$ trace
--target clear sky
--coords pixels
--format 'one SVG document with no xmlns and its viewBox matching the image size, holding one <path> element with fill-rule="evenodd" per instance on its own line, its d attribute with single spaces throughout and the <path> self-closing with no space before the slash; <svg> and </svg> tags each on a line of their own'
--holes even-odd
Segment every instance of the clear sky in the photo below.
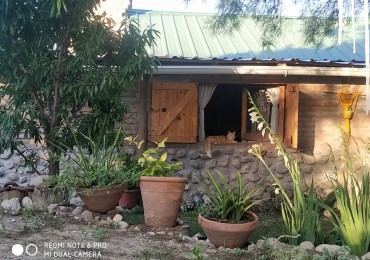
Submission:
<svg viewBox="0 0 370 260">
<path fill-rule="evenodd" d="M 134 9 L 140 9 L 155 10 L 166 11 L 187 12 L 210 13 L 216 13 L 215 6 L 216 0 L 191 0 L 187 7 L 183 0 L 132 0 L 132 4 Z M 292 16 L 298 16 L 299 12 L 298 8 L 292 4 L 292 0 L 284 0 L 284 4 L 287 9 L 283 15 Z"/>
</svg>

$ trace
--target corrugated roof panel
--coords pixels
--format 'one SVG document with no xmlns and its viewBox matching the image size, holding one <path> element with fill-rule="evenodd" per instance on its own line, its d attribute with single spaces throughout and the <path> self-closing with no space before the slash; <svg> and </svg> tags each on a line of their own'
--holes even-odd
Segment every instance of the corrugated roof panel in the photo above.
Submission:
<svg viewBox="0 0 370 260">
<path fill-rule="evenodd" d="M 165 26 L 166 35 L 166 39 L 168 50 L 168 55 L 170 55 L 170 57 L 175 56 L 184 56 L 183 48 L 182 45 L 181 40 L 179 36 L 180 35 L 175 22 L 173 15 L 168 14 L 164 14 L 161 16 L 163 22 Z"/>
<path fill-rule="evenodd" d="M 304 21 L 298 18 L 286 18 L 286 26 L 281 37 L 273 41 L 273 46 L 269 49 L 264 49 L 261 44 L 261 31 L 253 19 L 249 18 L 245 19 L 239 31 L 229 34 L 225 34 L 213 35 L 207 27 L 207 20 L 213 15 L 205 14 L 183 13 L 174 13 L 155 11 L 140 11 L 137 16 L 135 14 L 135 10 L 131 10 L 131 14 L 135 17 L 139 17 L 140 23 L 142 27 L 146 28 L 146 26 L 156 24 L 154 28 L 160 31 L 160 38 L 156 40 L 157 44 L 149 53 L 159 57 L 185 57 L 192 58 L 197 57 L 201 59 L 208 58 L 226 58 L 231 59 L 235 58 L 248 59 L 295 59 L 303 61 L 307 60 L 352 61 L 350 60 L 364 61 L 364 27 L 361 21 L 357 21 L 356 28 L 356 53 L 354 54 L 352 50 L 352 30 L 351 26 L 344 27 L 342 42 L 341 46 L 335 43 L 336 39 L 325 39 L 322 48 L 318 49 L 312 46 L 305 45 L 301 32 Z"/>
</svg>

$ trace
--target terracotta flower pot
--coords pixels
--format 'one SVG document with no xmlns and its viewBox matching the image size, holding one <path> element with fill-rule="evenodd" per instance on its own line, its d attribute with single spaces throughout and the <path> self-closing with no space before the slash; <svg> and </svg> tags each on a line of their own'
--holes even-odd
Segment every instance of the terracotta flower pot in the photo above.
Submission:
<svg viewBox="0 0 370 260">
<path fill-rule="evenodd" d="M 107 212 L 115 208 L 118 204 L 120 198 L 127 185 L 125 184 L 120 184 L 109 188 L 92 189 L 94 190 L 83 188 L 78 188 L 77 193 L 81 198 L 85 205 L 87 209 L 91 211 L 98 212 Z"/>
<path fill-rule="evenodd" d="M 235 224 L 223 223 L 215 221 L 210 220 L 203 217 L 199 214 L 198 217 L 198 222 L 204 231 L 207 237 L 211 243 L 217 247 L 223 246 L 227 248 L 235 248 L 240 247 L 246 244 L 250 235 L 259 225 L 259 220 L 257 216 L 253 213 L 247 213 L 249 217 L 254 220 L 248 222 L 239 224 Z"/>
<path fill-rule="evenodd" d="M 140 188 L 143 202 L 145 223 L 147 225 L 155 227 L 171 227 L 175 226 L 186 182 L 187 182 L 187 178 L 175 177 L 164 177 L 142 176 L 140 179 Z"/>
<path fill-rule="evenodd" d="M 119 201 L 119 206 L 123 208 L 126 208 L 130 209 L 136 206 L 140 191 L 139 189 L 134 189 L 136 190 L 126 190 L 123 192 L 121 197 Z"/>
</svg>

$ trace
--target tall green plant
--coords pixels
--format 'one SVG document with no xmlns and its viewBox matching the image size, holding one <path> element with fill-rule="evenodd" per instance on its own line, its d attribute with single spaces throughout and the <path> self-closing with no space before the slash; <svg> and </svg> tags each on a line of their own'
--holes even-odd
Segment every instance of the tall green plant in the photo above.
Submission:
<svg viewBox="0 0 370 260">
<path fill-rule="evenodd" d="M 249 92 L 248 93 L 250 102 L 252 106 L 249 110 L 252 122 L 257 123 L 259 131 L 260 129 L 263 136 L 264 135 L 268 134 L 269 139 L 272 144 L 275 144 L 279 156 L 282 156 L 284 163 L 290 174 L 293 184 L 293 195 L 292 200 L 288 195 L 282 184 L 272 171 L 264 159 L 262 153 L 261 145 L 253 145 L 249 152 L 257 157 L 266 168 L 270 174 L 274 181 L 273 185 L 276 186 L 276 193 L 281 193 L 282 199 L 281 207 L 283 220 L 288 233 L 292 236 L 300 235 L 300 237 L 296 239 L 290 239 L 291 243 L 296 244 L 302 241 L 308 240 L 315 244 L 317 239 L 320 226 L 320 209 L 314 202 L 317 200 L 312 181 L 307 199 L 302 189 L 301 172 L 299 163 L 294 157 L 285 151 L 282 144 L 277 136 L 272 132 L 270 127 L 257 108 Z"/>
<path fill-rule="evenodd" d="M 0 103 L 0 153 L 7 149 L 16 150 L 22 145 L 23 138 L 29 138 L 41 146 L 50 155 L 47 159 L 50 174 L 58 175 L 60 151 L 56 145 L 60 143 L 73 143 L 74 139 L 62 119 L 65 119 L 85 134 L 92 129 L 92 135 L 97 136 L 102 126 L 101 122 L 105 121 L 104 127 L 112 131 L 116 123 L 123 122 L 128 110 L 121 97 L 122 93 L 132 88 L 137 80 L 142 79 L 145 74 L 149 74 L 155 66 L 154 60 L 148 55 L 146 47 L 152 45 L 157 32 L 150 28 L 141 31 L 134 20 L 125 20 L 119 30 L 114 31 L 114 21 L 104 14 L 100 15 L 95 11 L 101 0 L 1 0 L 0 5 L 0 80 L 6 84 L 0 87 L 0 100 L 5 101 Z M 87 114 L 83 112 L 87 106 L 91 111 Z M 19 151 L 24 151 L 22 146 Z"/>
<path fill-rule="evenodd" d="M 337 203 L 337 211 L 324 204 L 319 205 L 330 211 L 333 216 L 333 222 L 337 227 L 340 232 L 340 235 L 344 243 L 350 247 L 352 253 L 358 256 L 361 256 L 368 252 L 370 244 L 370 175 L 367 163 L 355 139 L 351 137 L 348 142 L 347 136 L 343 129 L 340 129 L 341 146 L 343 153 L 342 160 L 338 160 L 342 165 L 336 165 L 338 164 L 333 152 L 331 152 L 331 157 L 334 167 L 336 175 L 330 178 Z M 349 146 L 349 141 L 354 144 L 356 152 L 352 153 Z M 357 162 L 359 166 L 356 173 L 354 166 Z M 343 182 L 338 178 L 343 175 Z"/>
<path fill-rule="evenodd" d="M 208 210 L 208 218 L 213 218 L 218 221 L 222 221 L 232 223 L 238 223 L 242 220 L 243 216 L 256 202 L 252 200 L 256 193 L 256 189 L 252 189 L 248 192 L 242 182 L 240 172 L 237 172 L 236 176 L 237 178 L 236 186 L 234 187 L 221 172 L 217 171 L 219 181 L 209 172 L 211 171 L 206 171 L 207 176 L 210 181 L 210 189 L 206 184 L 199 180 L 199 182 L 205 192 L 211 200 L 213 205 L 209 205 L 212 207 Z"/>
</svg>

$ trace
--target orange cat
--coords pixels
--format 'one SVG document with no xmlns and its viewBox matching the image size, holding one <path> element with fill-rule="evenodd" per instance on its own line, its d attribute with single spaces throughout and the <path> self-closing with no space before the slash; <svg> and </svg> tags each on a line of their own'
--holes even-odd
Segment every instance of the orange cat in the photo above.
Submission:
<svg viewBox="0 0 370 260">
<path fill-rule="evenodd" d="M 205 149 L 206 153 L 209 158 L 212 158 L 211 151 L 211 144 L 216 144 L 233 143 L 237 143 L 237 141 L 235 141 L 235 136 L 236 132 L 235 131 L 233 132 L 228 131 L 228 133 L 225 137 L 224 135 L 220 136 L 210 136 L 206 137 L 205 145 Z"/>
</svg>

